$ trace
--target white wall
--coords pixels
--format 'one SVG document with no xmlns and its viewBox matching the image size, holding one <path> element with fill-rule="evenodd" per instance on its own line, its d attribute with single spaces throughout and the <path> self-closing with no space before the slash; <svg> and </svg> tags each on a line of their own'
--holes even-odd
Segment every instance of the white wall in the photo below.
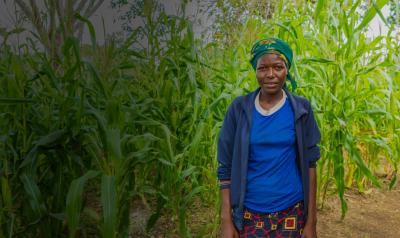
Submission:
<svg viewBox="0 0 400 238">
<path fill-rule="evenodd" d="M 122 31 L 121 23 L 117 20 L 119 14 L 116 9 L 111 9 L 110 0 L 106 0 L 94 15 L 90 17 L 90 20 L 94 26 L 97 34 L 97 40 L 99 44 L 104 44 L 104 35 Z M 25 42 L 26 37 L 31 36 L 29 32 L 33 28 L 26 23 L 24 24 L 18 23 L 17 19 L 18 17 L 15 13 L 16 6 L 13 0 L 0 0 L 0 27 L 5 28 L 9 31 L 19 24 L 29 31 L 10 37 L 9 42 L 16 46 L 21 43 Z M 207 38 L 207 31 L 209 27 L 213 22 L 212 17 L 208 16 L 207 8 L 213 0 L 191 0 L 186 8 L 186 14 L 189 20 L 194 23 L 194 32 L 196 36 L 200 36 L 205 32 Z M 372 37 L 383 34 L 383 35 L 387 35 L 388 29 L 377 15 L 371 22 L 367 36 Z M 164 4 L 167 14 L 173 15 L 177 15 L 180 10 L 180 0 L 161 0 L 160 2 Z M 85 32 L 83 38 L 84 43 L 90 43 L 90 36 L 85 27 Z M 386 18 L 389 14 L 389 7 L 387 6 L 383 8 L 382 13 Z M 142 25 L 143 23 L 139 18 L 133 25 Z M 104 18 L 104 24 L 105 34 L 103 30 L 103 20 Z M 0 43 L 4 40 L 0 37 Z M 39 4 L 43 1 L 37 1 Z M 206 41 L 209 39 L 203 39 Z"/>
</svg>

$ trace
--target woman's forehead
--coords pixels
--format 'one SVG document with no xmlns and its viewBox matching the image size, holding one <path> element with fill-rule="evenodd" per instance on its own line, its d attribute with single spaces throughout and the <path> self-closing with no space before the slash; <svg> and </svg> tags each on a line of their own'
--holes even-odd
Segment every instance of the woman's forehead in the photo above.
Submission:
<svg viewBox="0 0 400 238">
<path fill-rule="evenodd" d="M 285 64 L 285 62 L 279 54 L 273 53 L 269 53 L 262 55 L 258 60 L 258 64 L 262 63 L 264 64 L 268 64 L 281 63 Z"/>
</svg>

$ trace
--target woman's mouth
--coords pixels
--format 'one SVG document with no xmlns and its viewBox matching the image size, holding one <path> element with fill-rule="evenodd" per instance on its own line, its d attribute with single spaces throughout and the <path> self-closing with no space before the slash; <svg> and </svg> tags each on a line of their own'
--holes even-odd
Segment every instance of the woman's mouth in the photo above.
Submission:
<svg viewBox="0 0 400 238">
<path fill-rule="evenodd" d="M 263 83 L 263 85 L 268 86 L 277 86 L 278 84 L 279 83 L 270 82 L 267 82 Z"/>
</svg>

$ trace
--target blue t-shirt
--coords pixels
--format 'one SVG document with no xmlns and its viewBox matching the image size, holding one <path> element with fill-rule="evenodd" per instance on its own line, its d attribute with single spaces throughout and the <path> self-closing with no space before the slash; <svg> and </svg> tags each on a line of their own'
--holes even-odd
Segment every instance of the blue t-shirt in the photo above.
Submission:
<svg viewBox="0 0 400 238">
<path fill-rule="evenodd" d="M 301 177 L 296 163 L 295 130 L 294 114 L 291 105 L 287 99 L 281 108 L 270 115 L 264 116 L 254 106 L 253 113 L 253 122 L 250 134 L 250 154 L 248 166 L 246 192 L 244 204 L 246 208 L 258 212 L 275 212 L 283 210 L 302 200 L 303 196 Z"/>
</svg>

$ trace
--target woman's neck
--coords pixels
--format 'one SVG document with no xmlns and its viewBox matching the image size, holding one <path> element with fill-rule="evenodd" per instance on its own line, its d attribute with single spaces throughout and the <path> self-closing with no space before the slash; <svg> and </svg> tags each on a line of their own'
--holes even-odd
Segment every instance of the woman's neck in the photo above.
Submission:
<svg viewBox="0 0 400 238">
<path fill-rule="evenodd" d="M 262 90 L 260 92 L 259 101 L 260 105 L 264 110 L 268 110 L 272 108 L 282 100 L 283 96 L 283 90 L 281 90 L 275 94 L 268 94 Z"/>
</svg>

